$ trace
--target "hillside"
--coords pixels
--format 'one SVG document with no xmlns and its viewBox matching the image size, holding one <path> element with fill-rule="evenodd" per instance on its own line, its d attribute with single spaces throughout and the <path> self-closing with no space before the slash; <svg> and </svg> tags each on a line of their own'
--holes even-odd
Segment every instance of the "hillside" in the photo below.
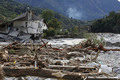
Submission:
<svg viewBox="0 0 120 80">
<path fill-rule="evenodd" d="M 85 20 L 91 20 L 101 18 L 106 15 L 110 12 L 112 11 L 116 11 L 120 10 L 120 2 L 117 1 L 119 0 L 14 0 L 22 3 L 26 3 L 29 4 L 33 6 L 36 6 L 42 8 L 46 8 L 51 9 L 60 13 L 66 16 L 68 16 L 76 19 Z"/>
<path fill-rule="evenodd" d="M 9 21 L 19 15 L 27 11 L 28 6 L 30 9 L 31 10 L 35 13 L 33 14 L 39 15 L 37 16 L 41 15 L 41 14 L 44 9 L 33 7 L 25 4 L 21 4 L 12 0 L 0 0 L 0 22 Z M 55 18 L 56 18 L 60 21 L 61 21 L 64 27 L 68 27 L 77 26 L 84 25 L 87 23 L 79 20 L 69 18 L 62 15 L 58 13 L 54 12 L 55 16 Z"/>
<path fill-rule="evenodd" d="M 28 5 L 21 4 L 16 2 L 12 0 L 0 0 L 0 17 L 1 21 L 8 21 L 21 14 L 27 11 L 27 9 Z M 35 8 L 31 6 L 29 6 L 33 12 L 37 15 L 37 14 L 41 13 L 42 10 L 38 8 Z"/>
<path fill-rule="evenodd" d="M 110 12 L 109 15 L 101 19 L 96 20 L 93 24 L 91 30 L 92 28 L 92 32 L 99 33 L 97 32 L 103 33 L 107 33 L 105 32 L 110 33 L 120 33 L 120 13 L 116 13 L 113 11 L 114 12 Z"/>
</svg>

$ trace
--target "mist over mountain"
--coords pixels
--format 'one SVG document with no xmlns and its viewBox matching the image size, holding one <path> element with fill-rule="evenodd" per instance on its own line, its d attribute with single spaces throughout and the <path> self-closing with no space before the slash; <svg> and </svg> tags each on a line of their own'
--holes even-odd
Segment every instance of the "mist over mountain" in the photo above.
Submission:
<svg viewBox="0 0 120 80">
<path fill-rule="evenodd" d="M 32 6 L 36 6 L 42 8 L 46 8 L 51 9 L 60 13 L 66 16 L 71 17 L 76 19 L 87 20 L 91 20 L 101 18 L 106 15 L 110 12 L 112 11 L 116 11 L 120 10 L 120 4 L 119 0 L 16 0 L 14 1 L 18 1 L 22 3 L 26 3 L 32 5 Z"/>
</svg>

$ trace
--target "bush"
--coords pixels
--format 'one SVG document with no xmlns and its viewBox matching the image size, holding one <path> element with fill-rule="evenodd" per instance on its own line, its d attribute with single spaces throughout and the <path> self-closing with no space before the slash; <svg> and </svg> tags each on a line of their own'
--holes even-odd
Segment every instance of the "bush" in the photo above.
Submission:
<svg viewBox="0 0 120 80">
<path fill-rule="evenodd" d="M 105 41 L 102 37 L 100 38 L 96 37 L 98 36 L 92 33 L 85 33 L 84 36 L 84 38 L 88 39 L 86 40 L 91 40 L 93 43 L 97 45 L 97 46 L 101 44 L 104 45 L 105 45 Z"/>
<path fill-rule="evenodd" d="M 54 28 L 51 27 L 47 30 L 42 31 L 44 32 L 44 37 L 51 37 L 55 36 L 56 32 Z"/>
</svg>

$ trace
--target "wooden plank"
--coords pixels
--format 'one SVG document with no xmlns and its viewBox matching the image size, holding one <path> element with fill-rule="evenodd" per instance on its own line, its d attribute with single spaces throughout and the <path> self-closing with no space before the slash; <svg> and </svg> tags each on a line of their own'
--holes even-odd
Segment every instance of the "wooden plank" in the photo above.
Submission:
<svg viewBox="0 0 120 80">
<path fill-rule="evenodd" d="M 62 77 L 59 77 L 55 76 L 55 73 L 56 75 L 59 71 L 58 70 L 44 69 L 13 69 L 3 68 L 4 72 L 5 72 L 5 76 L 12 77 L 19 77 L 24 76 L 22 77 L 27 76 L 36 76 L 40 77 L 53 78 L 57 78 L 58 79 Z M 68 79 L 80 78 L 78 79 L 82 78 L 80 76 L 75 74 L 70 73 L 66 75 L 61 78 Z M 54 73 L 54 76 L 53 74 Z M 58 75 L 59 75 L 59 74 L 58 73 Z"/>
<path fill-rule="evenodd" d="M 77 68 L 90 69 L 95 69 L 95 67 L 88 66 L 69 66 L 65 65 L 67 66 L 57 65 L 49 65 L 49 68 L 76 68 L 77 67 Z"/>
</svg>

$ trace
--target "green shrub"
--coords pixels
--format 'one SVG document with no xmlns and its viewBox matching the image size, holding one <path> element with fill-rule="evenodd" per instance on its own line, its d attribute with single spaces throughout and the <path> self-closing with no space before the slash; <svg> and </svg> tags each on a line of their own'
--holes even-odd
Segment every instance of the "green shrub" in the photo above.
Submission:
<svg viewBox="0 0 120 80">
<path fill-rule="evenodd" d="M 55 36 L 56 32 L 54 28 L 50 27 L 48 30 L 44 30 L 44 37 L 48 37 L 46 36 L 50 37 Z"/>
<path fill-rule="evenodd" d="M 92 42 L 93 43 L 97 45 L 97 46 L 101 44 L 104 45 L 105 45 L 105 41 L 104 38 L 100 37 L 101 38 L 96 37 L 98 36 L 92 33 L 85 33 L 84 36 L 84 38 L 88 39 L 86 40 L 91 40 Z"/>
</svg>

